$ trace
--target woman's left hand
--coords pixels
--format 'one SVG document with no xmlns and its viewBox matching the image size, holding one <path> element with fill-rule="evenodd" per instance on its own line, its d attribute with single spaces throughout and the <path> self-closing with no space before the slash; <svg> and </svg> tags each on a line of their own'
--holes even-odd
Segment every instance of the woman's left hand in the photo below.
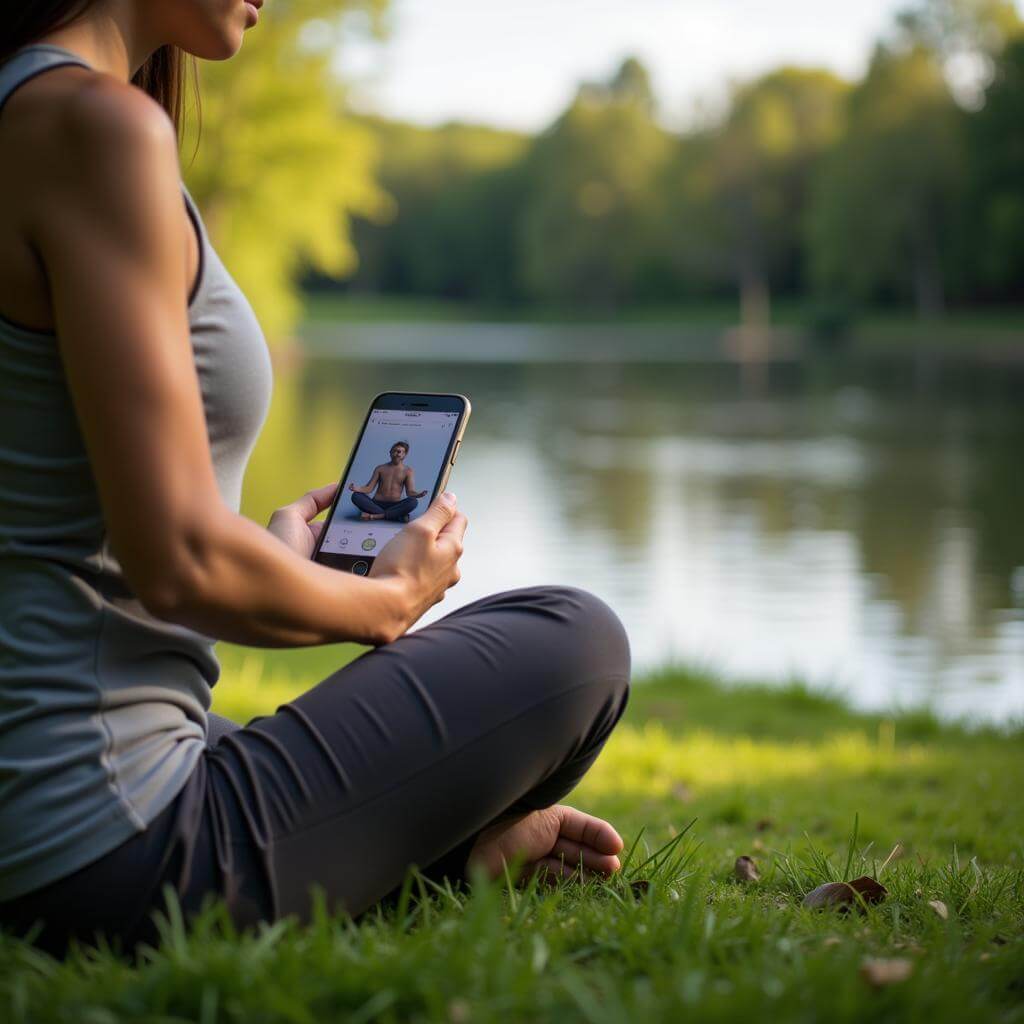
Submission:
<svg viewBox="0 0 1024 1024">
<path fill-rule="evenodd" d="M 338 487 L 336 482 L 308 492 L 294 502 L 276 510 L 272 515 L 267 529 L 296 553 L 306 558 L 311 557 L 316 543 L 325 525 L 323 522 L 313 522 L 316 516 L 330 506 Z"/>
</svg>

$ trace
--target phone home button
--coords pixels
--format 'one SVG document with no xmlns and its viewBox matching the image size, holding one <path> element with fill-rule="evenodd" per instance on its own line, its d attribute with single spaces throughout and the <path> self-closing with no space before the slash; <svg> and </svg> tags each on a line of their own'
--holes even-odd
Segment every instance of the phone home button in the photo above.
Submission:
<svg viewBox="0 0 1024 1024">
<path fill-rule="evenodd" d="M 363 576 L 367 574 L 369 568 L 368 561 L 360 560 L 354 563 L 351 569 L 352 573 Z"/>
</svg>

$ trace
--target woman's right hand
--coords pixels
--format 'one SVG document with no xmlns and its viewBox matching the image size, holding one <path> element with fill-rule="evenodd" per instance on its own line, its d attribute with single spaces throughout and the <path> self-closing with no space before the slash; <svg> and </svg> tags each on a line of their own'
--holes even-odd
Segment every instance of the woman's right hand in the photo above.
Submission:
<svg viewBox="0 0 1024 1024">
<path fill-rule="evenodd" d="M 460 572 L 457 563 L 463 552 L 463 539 L 468 523 L 466 516 L 458 510 L 456 496 L 446 491 L 436 499 L 424 514 L 407 525 L 384 546 L 374 562 L 369 577 L 395 582 L 405 603 L 404 616 L 406 630 L 431 607 L 442 600 L 446 590 L 460 580 Z"/>
</svg>

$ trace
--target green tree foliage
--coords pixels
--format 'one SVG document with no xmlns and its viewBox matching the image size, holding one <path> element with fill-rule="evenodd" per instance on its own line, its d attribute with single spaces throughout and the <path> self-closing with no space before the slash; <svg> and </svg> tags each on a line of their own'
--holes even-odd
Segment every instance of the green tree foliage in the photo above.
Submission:
<svg viewBox="0 0 1024 1024">
<path fill-rule="evenodd" d="M 356 289 L 508 302 L 518 298 L 514 228 L 522 200 L 523 178 L 521 163 L 528 141 L 525 135 L 454 123 L 435 130 L 379 120 L 368 121 L 382 153 L 379 169 L 382 186 L 394 200 L 393 216 L 383 225 L 360 220 L 355 229 L 362 265 L 353 282 Z"/>
<path fill-rule="evenodd" d="M 535 143 L 527 157 L 525 169 L 528 186 L 522 215 L 520 243 L 522 277 L 528 295 L 540 302 L 604 307 L 634 300 L 642 291 L 644 270 L 654 252 L 658 212 L 653 183 L 669 149 L 669 136 L 653 119 L 651 94 L 646 74 L 636 60 L 626 61 L 608 84 L 583 86 L 573 104 Z"/>
<path fill-rule="evenodd" d="M 920 0 L 916 4 L 905 9 L 897 15 L 897 26 L 902 37 L 948 60 L 963 54 L 990 58 L 1001 53 L 1008 41 L 1018 33 L 1021 23 L 1013 0 Z"/>
<path fill-rule="evenodd" d="M 954 102 L 936 54 L 916 43 L 908 48 L 878 45 L 866 77 L 850 94 L 846 131 L 816 183 L 810 214 L 810 254 L 817 283 L 828 292 L 846 294 L 860 300 L 912 300 L 923 316 L 942 312 L 956 239 L 960 202 L 966 182 L 965 114 Z"/>
<path fill-rule="evenodd" d="M 344 113 L 344 90 L 329 69 L 332 53 L 340 38 L 339 19 L 354 9 L 377 10 L 381 0 L 277 0 L 267 18 L 246 35 L 243 50 L 228 63 L 206 62 L 201 69 L 202 127 L 196 151 L 197 124 L 194 117 L 187 128 L 184 148 L 184 174 L 223 261 L 251 299 L 267 335 L 273 340 L 288 332 L 299 318 L 301 303 L 296 281 L 304 268 L 311 266 L 338 276 L 351 272 L 357 261 L 350 235 L 351 215 L 379 216 L 386 211 L 388 200 L 375 181 L 375 143 L 372 133 Z"/>
<path fill-rule="evenodd" d="M 969 202 L 970 250 L 968 262 L 974 273 L 973 285 L 985 296 L 1024 298 L 1024 35 L 1008 45 L 996 61 L 993 80 L 986 92 L 983 107 L 970 121 L 971 194 Z"/>
<path fill-rule="evenodd" d="M 629 304 L 676 303 L 691 297 L 739 295 L 743 321 L 755 325 L 769 320 L 769 296 L 817 297 L 828 316 L 859 303 L 913 303 L 923 315 L 936 315 L 951 301 L 1020 299 L 1024 285 L 1024 57 L 1020 19 L 1011 0 L 919 0 L 897 17 L 860 82 L 852 85 L 821 69 L 783 68 L 735 88 L 720 119 L 682 133 L 670 133 L 658 122 L 650 75 L 633 57 L 604 80 L 584 83 L 567 110 L 535 138 L 466 124 L 429 129 L 369 119 L 349 128 L 370 133 L 380 150 L 379 178 L 393 201 L 393 217 L 385 224 L 356 218 L 355 235 L 362 262 L 351 286 L 365 291 L 602 310 Z M 361 208 L 379 212 L 379 196 L 368 190 Z"/>
<path fill-rule="evenodd" d="M 823 70 L 783 68 L 737 90 L 722 125 L 679 140 L 669 176 L 671 249 L 684 273 L 705 271 L 725 277 L 739 288 L 745 321 L 767 320 L 769 289 L 774 285 L 791 291 L 802 285 L 801 221 L 812 177 L 823 154 L 840 135 L 842 101 L 848 87 L 842 80 Z"/>
</svg>

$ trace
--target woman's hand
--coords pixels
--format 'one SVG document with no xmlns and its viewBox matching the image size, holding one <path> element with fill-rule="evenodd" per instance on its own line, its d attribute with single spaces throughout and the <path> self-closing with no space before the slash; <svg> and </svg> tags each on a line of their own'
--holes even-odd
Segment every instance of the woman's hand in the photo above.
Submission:
<svg viewBox="0 0 1024 1024">
<path fill-rule="evenodd" d="M 272 515 L 267 529 L 296 553 L 306 558 L 310 558 L 325 524 L 321 522 L 313 522 L 316 516 L 330 506 L 338 487 L 338 483 L 333 483 L 308 492 L 294 502 L 276 510 Z"/>
<path fill-rule="evenodd" d="M 447 589 L 459 581 L 460 575 L 457 563 L 463 552 L 463 539 L 468 523 L 466 516 L 458 510 L 456 496 L 446 491 L 434 501 L 424 514 L 407 525 L 384 546 L 374 562 L 369 577 L 392 581 L 401 591 L 406 601 L 406 629 L 416 622 L 428 608 L 439 602 Z"/>
</svg>

